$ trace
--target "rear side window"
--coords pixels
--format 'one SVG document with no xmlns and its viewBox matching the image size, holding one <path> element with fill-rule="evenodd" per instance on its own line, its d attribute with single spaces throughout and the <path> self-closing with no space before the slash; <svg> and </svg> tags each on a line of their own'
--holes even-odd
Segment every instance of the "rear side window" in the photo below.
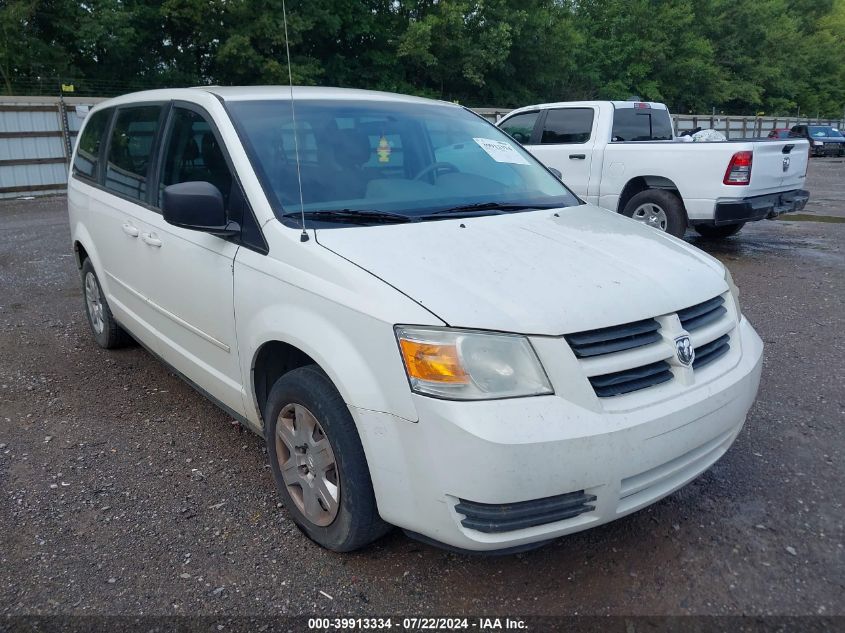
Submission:
<svg viewBox="0 0 845 633">
<path fill-rule="evenodd" d="M 548 111 L 543 127 L 541 144 L 578 144 L 585 143 L 590 139 L 593 122 L 594 112 L 592 108 L 569 108 L 565 109 L 556 109 Z"/>
<path fill-rule="evenodd" d="M 632 141 L 673 140 L 673 133 L 671 119 L 667 110 L 646 108 L 619 108 L 615 110 L 611 141 L 615 142 Z"/>
<path fill-rule="evenodd" d="M 76 155 L 74 159 L 73 168 L 73 173 L 96 181 L 101 144 L 113 111 L 111 108 L 93 113 L 85 126 L 79 141 Z"/>
<path fill-rule="evenodd" d="M 525 144 L 530 143 L 533 130 L 540 113 L 539 111 L 533 111 L 516 115 L 503 122 L 499 128 L 503 130 L 520 143 Z"/>
<path fill-rule="evenodd" d="M 149 175 L 153 161 L 153 148 L 158 129 L 162 106 L 157 105 L 122 108 L 118 110 L 110 139 L 106 169 L 105 183 L 106 188 L 133 199 L 146 200 Z"/>
</svg>

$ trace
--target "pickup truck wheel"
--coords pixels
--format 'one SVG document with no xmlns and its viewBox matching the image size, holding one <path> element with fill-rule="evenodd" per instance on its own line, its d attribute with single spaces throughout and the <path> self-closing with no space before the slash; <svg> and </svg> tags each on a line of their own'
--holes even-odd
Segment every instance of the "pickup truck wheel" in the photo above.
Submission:
<svg viewBox="0 0 845 633">
<path fill-rule="evenodd" d="M 307 536 L 325 548 L 335 551 L 350 551 L 363 547 L 388 532 L 391 527 L 379 517 L 366 458 L 354 422 L 344 401 L 325 373 L 315 364 L 293 370 L 279 378 L 270 391 L 264 411 L 266 445 L 272 473 L 279 493 L 292 519 Z"/>
<path fill-rule="evenodd" d="M 86 316 L 94 338 L 99 346 L 106 349 L 112 349 L 124 346 L 133 340 L 120 326 L 114 318 L 98 280 L 96 273 L 90 259 L 85 259 L 81 271 L 83 287 L 83 294 Z"/>
<path fill-rule="evenodd" d="M 726 238 L 739 232 L 745 224 L 743 221 L 739 223 L 720 226 L 715 226 L 703 224 L 694 226 L 697 233 L 703 237 L 710 239 Z"/>
<path fill-rule="evenodd" d="M 681 199 L 673 193 L 665 190 L 657 189 L 649 189 L 634 195 L 628 202 L 623 211 L 624 215 L 649 226 L 666 232 L 680 238 L 684 235 L 687 225 L 687 218 Z"/>
</svg>

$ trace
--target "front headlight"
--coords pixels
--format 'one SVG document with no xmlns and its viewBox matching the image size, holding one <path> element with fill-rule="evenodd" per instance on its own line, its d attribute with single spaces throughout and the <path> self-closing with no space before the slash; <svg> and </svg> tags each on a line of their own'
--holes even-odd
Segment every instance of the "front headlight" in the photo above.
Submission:
<svg viewBox="0 0 845 633">
<path fill-rule="evenodd" d="M 738 320 L 741 316 L 741 311 L 739 301 L 739 290 L 733 280 L 730 272 L 727 267 L 724 267 L 724 279 L 728 286 L 734 303 Z"/>
<path fill-rule="evenodd" d="M 824 146 L 824 142 L 814 140 L 813 143 L 814 146 Z"/>
<path fill-rule="evenodd" d="M 535 351 L 525 336 L 445 328 L 410 326 L 396 326 L 395 330 L 401 353 L 412 390 L 417 393 L 448 399 L 465 400 L 479 400 L 549 394 L 554 392 Z"/>
</svg>

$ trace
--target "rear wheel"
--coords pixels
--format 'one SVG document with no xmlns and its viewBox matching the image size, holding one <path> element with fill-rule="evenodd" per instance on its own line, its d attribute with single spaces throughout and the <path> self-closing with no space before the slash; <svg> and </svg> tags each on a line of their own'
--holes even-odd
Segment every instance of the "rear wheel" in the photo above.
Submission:
<svg viewBox="0 0 845 633">
<path fill-rule="evenodd" d="M 366 458 L 354 422 L 344 401 L 324 372 L 314 364 L 293 370 L 279 378 L 271 390 L 265 408 L 265 437 L 271 469 L 280 495 L 293 520 L 307 536 L 325 548 L 336 551 L 349 551 L 363 547 L 386 533 L 391 527 L 379 517 Z"/>
<path fill-rule="evenodd" d="M 653 228 L 664 231 L 677 237 L 683 237 L 687 224 L 687 218 L 681 199 L 675 194 L 667 190 L 655 189 L 649 189 L 634 195 L 627 203 L 622 213 L 631 218 Z"/>
<path fill-rule="evenodd" d="M 83 292 L 86 316 L 94 338 L 98 345 L 106 349 L 111 349 L 123 346 L 133 340 L 120 326 L 114 318 L 98 280 L 96 273 L 90 259 L 85 259 L 81 270 L 83 286 Z"/>
<path fill-rule="evenodd" d="M 741 221 L 740 223 L 718 226 L 709 225 L 703 224 L 697 225 L 693 228 L 703 237 L 710 239 L 726 238 L 736 234 L 741 230 L 745 223 Z"/>
</svg>

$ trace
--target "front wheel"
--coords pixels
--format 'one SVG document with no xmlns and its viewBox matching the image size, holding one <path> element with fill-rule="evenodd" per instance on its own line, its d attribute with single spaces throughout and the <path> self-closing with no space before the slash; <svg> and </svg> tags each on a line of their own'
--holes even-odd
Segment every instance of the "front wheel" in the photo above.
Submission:
<svg viewBox="0 0 845 633">
<path fill-rule="evenodd" d="M 315 364 L 290 371 L 277 380 L 268 397 L 264 412 L 266 445 L 271 468 L 278 491 L 294 522 L 310 538 L 325 548 L 336 551 L 349 551 L 361 548 L 385 534 L 391 527 L 379 517 L 367 463 L 354 421 L 344 401 L 326 374 Z"/>
<path fill-rule="evenodd" d="M 704 238 L 713 239 L 726 238 L 736 234 L 741 230 L 745 223 L 741 221 L 740 223 L 718 226 L 702 224 L 695 225 L 694 229 Z"/>
<path fill-rule="evenodd" d="M 653 228 L 663 231 L 680 238 L 684 235 L 687 225 L 686 213 L 680 197 L 674 193 L 666 190 L 656 189 L 649 189 L 634 195 L 625 206 L 622 213 L 631 218 Z"/>
</svg>

